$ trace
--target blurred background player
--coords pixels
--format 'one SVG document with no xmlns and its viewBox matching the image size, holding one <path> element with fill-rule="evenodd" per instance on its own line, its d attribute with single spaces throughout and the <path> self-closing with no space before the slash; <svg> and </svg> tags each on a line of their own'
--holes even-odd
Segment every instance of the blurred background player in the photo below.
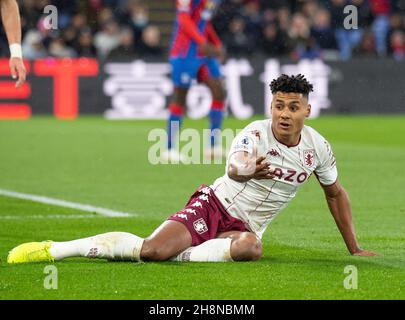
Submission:
<svg viewBox="0 0 405 320">
<path fill-rule="evenodd" d="M 167 126 L 168 140 L 168 151 L 162 156 L 169 160 L 180 160 L 180 154 L 174 148 L 174 139 L 179 132 L 186 107 L 186 95 L 194 79 L 207 85 L 212 95 L 212 103 L 209 117 L 211 134 L 210 141 L 210 148 L 205 152 L 207 157 L 211 157 L 217 154 L 222 154 L 222 150 L 218 144 L 218 131 L 222 128 L 224 108 L 225 93 L 221 82 L 220 63 L 224 56 L 223 46 L 211 23 L 211 19 L 221 0 L 177 0 L 176 5 L 177 10 L 170 52 L 170 63 L 172 67 L 172 78 L 175 87 L 173 97 L 169 107 L 169 117 Z"/>
<path fill-rule="evenodd" d="M 0 0 L 0 4 L 2 23 L 6 33 L 9 45 L 10 51 L 10 68 L 11 74 L 13 79 L 17 80 L 16 87 L 20 87 L 26 78 L 26 70 L 23 61 L 22 57 L 21 36 L 21 25 L 19 9 L 18 5 L 16 0 Z"/>
</svg>

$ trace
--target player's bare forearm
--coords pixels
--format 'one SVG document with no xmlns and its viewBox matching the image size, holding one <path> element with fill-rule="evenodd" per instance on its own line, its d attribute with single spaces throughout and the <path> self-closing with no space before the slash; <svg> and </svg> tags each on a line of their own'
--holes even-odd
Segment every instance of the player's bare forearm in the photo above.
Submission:
<svg viewBox="0 0 405 320">
<path fill-rule="evenodd" d="M 16 87 L 20 87 L 24 83 L 26 79 L 26 70 L 22 59 L 21 36 L 21 25 L 19 9 L 18 5 L 16 0 L 0 0 L 1 17 L 10 47 L 10 53 L 11 55 L 9 64 L 12 78 L 17 80 Z"/>
<path fill-rule="evenodd" d="M 324 188 L 328 205 L 333 217 L 349 251 L 353 255 L 365 255 L 370 256 L 375 254 L 361 249 L 357 241 L 355 230 L 352 219 L 352 213 L 350 201 L 347 193 L 338 181 L 333 185 Z"/>
<path fill-rule="evenodd" d="M 252 175 L 245 174 L 245 175 L 239 173 L 242 171 L 239 167 L 232 164 L 230 164 L 228 171 L 228 176 L 233 180 L 243 183 L 249 181 L 252 177 Z"/>
<path fill-rule="evenodd" d="M 21 24 L 18 4 L 17 4 L 16 0 L 0 0 L 0 4 L 2 21 L 7 37 L 9 44 L 17 43 L 21 43 Z"/>
<path fill-rule="evenodd" d="M 329 194 L 325 195 L 327 200 L 329 208 L 340 231 L 343 237 L 347 247 L 351 255 L 359 249 L 352 220 L 352 215 L 350 202 L 346 192 L 340 185 L 333 195 Z"/>
</svg>

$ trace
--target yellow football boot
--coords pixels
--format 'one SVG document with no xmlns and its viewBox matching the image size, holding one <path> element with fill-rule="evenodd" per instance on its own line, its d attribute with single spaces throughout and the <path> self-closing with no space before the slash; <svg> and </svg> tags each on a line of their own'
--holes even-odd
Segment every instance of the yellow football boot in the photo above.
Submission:
<svg viewBox="0 0 405 320">
<path fill-rule="evenodd" d="M 21 244 L 10 251 L 7 260 L 8 263 L 13 264 L 19 263 L 38 262 L 54 262 L 54 258 L 50 255 L 49 249 L 53 241 L 45 241 L 43 242 L 33 242 Z"/>
</svg>

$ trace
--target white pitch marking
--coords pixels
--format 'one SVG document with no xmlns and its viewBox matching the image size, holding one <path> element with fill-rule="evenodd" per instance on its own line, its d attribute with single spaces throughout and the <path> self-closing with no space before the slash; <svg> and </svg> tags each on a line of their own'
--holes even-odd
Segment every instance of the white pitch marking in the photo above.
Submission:
<svg viewBox="0 0 405 320">
<path fill-rule="evenodd" d="M 49 219 L 84 219 L 103 218 L 112 218 L 110 217 L 109 217 L 98 215 L 82 214 L 66 215 L 50 214 L 48 215 L 6 215 L 4 216 L 0 215 L 0 220 L 28 220 Z M 129 218 L 133 216 L 121 216 L 119 217 L 115 217 L 118 218 Z"/>
<path fill-rule="evenodd" d="M 104 216 L 109 217 L 133 217 L 138 214 L 115 211 L 110 209 L 92 206 L 92 205 L 76 203 L 58 199 L 35 195 L 22 193 L 3 189 L 0 189 L 0 195 L 27 200 L 52 205 L 63 207 L 71 208 L 77 210 L 94 213 Z"/>
</svg>

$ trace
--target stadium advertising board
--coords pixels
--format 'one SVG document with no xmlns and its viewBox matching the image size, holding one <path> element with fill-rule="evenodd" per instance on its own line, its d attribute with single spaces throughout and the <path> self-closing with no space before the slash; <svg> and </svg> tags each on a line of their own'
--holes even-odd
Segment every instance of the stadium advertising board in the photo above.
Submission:
<svg viewBox="0 0 405 320">
<path fill-rule="evenodd" d="M 170 66 L 166 61 L 150 62 L 139 60 L 127 62 L 116 61 L 101 63 L 95 59 L 49 59 L 26 62 L 29 81 L 17 90 L 9 78 L 8 60 L 0 60 L 0 75 L 4 78 L 0 83 L 0 119 L 26 119 L 35 114 L 51 114 L 60 119 L 74 119 L 80 114 L 101 114 L 110 119 L 165 119 L 167 115 L 167 105 L 174 88 L 170 79 Z M 257 56 L 249 59 L 228 59 L 222 68 L 225 86 L 228 94 L 227 103 L 228 114 L 240 119 L 247 119 L 255 114 L 268 115 L 271 98 L 269 83 L 272 79 L 283 73 L 304 73 L 315 86 L 314 92 L 311 96 L 312 118 L 323 114 L 358 113 L 397 113 L 405 111 L 405 88 L 402 79 L 405 72 L 405 65 L 391 60 L 355 59 L 349 62 L 324 62 L 320 60 L 305 60 L 294 62 Z M 208 89 L 200 84 L 195 84 L 190 91 L 187 100 L 189 117 L 195 119 L 205 117 L 210 110 L 211 99 Z M 372 92 L 379 92 L 378 96 Z"/>
</svg>

